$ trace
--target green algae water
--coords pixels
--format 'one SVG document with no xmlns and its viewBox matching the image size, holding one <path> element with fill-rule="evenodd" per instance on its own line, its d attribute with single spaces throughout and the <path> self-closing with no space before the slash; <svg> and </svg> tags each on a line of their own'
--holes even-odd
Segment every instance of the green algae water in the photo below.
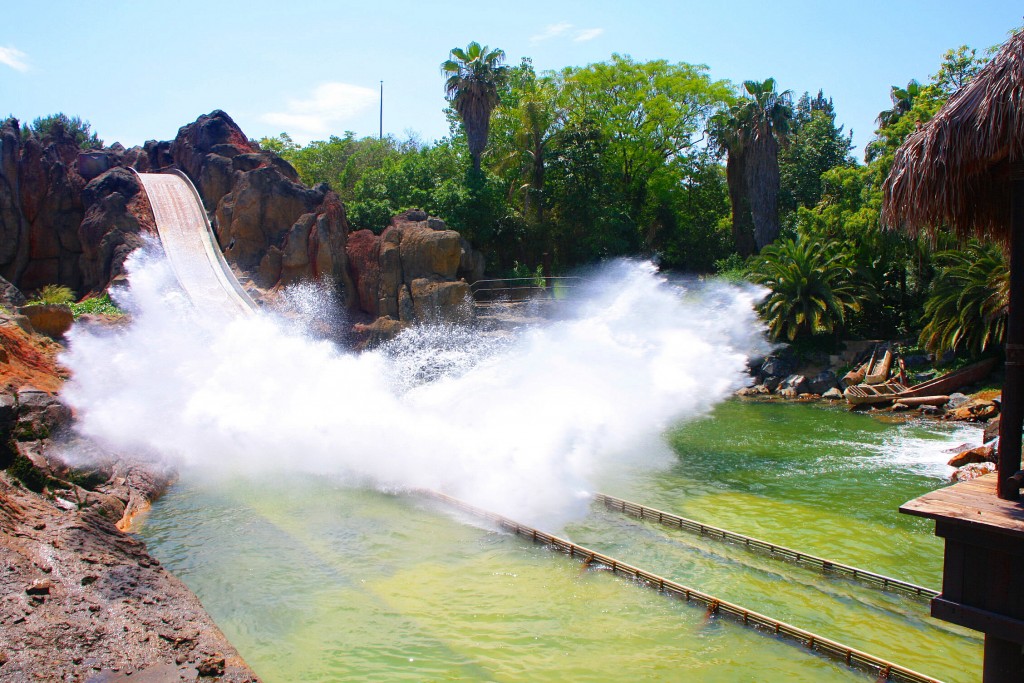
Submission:
<svg viewBox="0 0 1024 683">
<path fill-rule="evenodd" d="M 412 497 L 344 486 L 319 476 L 199 484 L 187 476 L 155 505 L 141 530 L 153 553 L 193 589 L 240 653 L 266 681 L 397 680 L 561 681 L 565 680 L 838 681 L 871 679 L 794 645 L 716 617 L 618 577 Z M 670 468 L 622 475 L 601 483 L 605 492 L 827 558 L 938 589 L 941 574 L 941 546 L 929 522 L 896 513 L 900 503 L 947 483 L 944 448 L 980 437 L 976 428 L 917 422 L 887 424 L 869 416 L 812 406 L 728 401 L 709 417 L 677 426 L 664 434 L 677 456 Z M 625 517 L 595 504 L 587 516 L 553 532 L 679 582 L 949 682 L 979 680 L 982 648 L 977 635 L 929 618 L 927 602 L 877 590 L 686 533 Z"/>
</svg>

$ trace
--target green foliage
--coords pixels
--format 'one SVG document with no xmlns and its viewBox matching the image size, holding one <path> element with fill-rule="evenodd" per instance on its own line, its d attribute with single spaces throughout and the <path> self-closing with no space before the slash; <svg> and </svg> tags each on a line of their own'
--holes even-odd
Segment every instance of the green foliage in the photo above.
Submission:
<svg viewBox="0 0 1024 683">
<path fill-rule="evenodd" d="M 813 100 L 807 92 L 801 97 L 796 106 L 787 145 L 782 148 L 779 153 L 780 175 L 779 210 L 790 215 L 800 207 L 813 208 L 821 199 L 823 191 L 822 173 L 840 166 L 851 166 L 855 163 L 851 153 L 853 147 L 852 133 L 844 134 L 842 126 L 836 126 L 836 116 L 831 100 L 826 98 L 821 90 Z"/>
<path fill-rule="evenodd" d="M 43 138 L 56 135 L 60 132 L 69 133 L 79 147 L 83 149 L 99 149 L 103 147 L 103 141 L 99 139 L 96 133 L 92 132 L 90 123 L 77 116 L 69 116 L 63 113 L 58 113 L 49 116 L 36 118 L 30 125 L 22 129 L 22 136 L 25 137 L 31 133 Z"/>
<path fill-rule="evenodd" d="M 13 461 L 7 469 L 8 473 L 27 488 L 37 493 L 41 493 L 51 480 L 47 475 L 33 465 L 31 461 L 23 455 L 18 454 L 14 456 Z"/>
<path fill-rule="evenodd" d="M 769 288 L 771 292 L 760 308 L 774 338 L 792 341 L 798 338 L 837 333 L 845 327 L 848 313 L 859 311 L 866 296 L 856 270 L 848 254 L 827 244 L 823 244 L 810 240 L 780 240 L 762 251 L 751 263 L 752 280 Z"/>
<path fill-rule="evenodd" d="M 666 206 L 672 202 L 660 191 L 680 180 L 683 170 L 690 167 L 698 153 L 695 143 L 709 115 L 732 98 L 731 90 L 724 81 L 712 81 L 705 66 L 659 60 L 638 63 L 629 57 L 613 54 L 611 61 L 563 70 L 559 76 L 560 105 L 564 111 L 565 125 L 595 139 L 602 151 L 590 173 L 599 170 L 601 183 L 589 178 L 587 184 L 602 194 L 589 196 L 586 200 L 610 207 L 624 231 L 615 235 L 629 251 L 652 251 Z"/>
<path fill-rule="evenodd" d="M 961 44 L 958 48 L 947 50 L 944 54 L 938 73 L 933 76 L 933 82 L 948 96 L 969 82 L 989 60 L 984 57 L 977 57 L 977 50 Z"/>
<path fill-rule="evenodd" d="M 881 161 L 883 169 L 887 173 L 893 156 L 904 140 L 922 124 L 930 120 L 938 111 L 947 98 L 947 94 L 937 85 L 933 84 L 922 86 L 917 80 L 911 80 L 905 88 L 892 86 L 889 93 L 894 107 L 879 113 L 877 120 L 879 126 L 875 138 L 866 146 L 865 157 L 868 162 Z"/>
<path fill-rule="evenodd" d="M 268 151 L 272 151 L 286 158 L 288 154 L 301 148 L 287 133 L 283 132 L 277 136 L 272 138 L 268 137 L 261 138 L 258 142 L 261 149 Z"/>
<path fill-rule="evenodd" d="M 940 353 L 946 351 L 964 351 L 976 356 L 991 348 L 1002 344 L 1005 339 L 1009 297 L 1009 271 L 1001 248 L 997 245 L 972 242 L 961 250 L 939 252 L 935 257 L 938 264 L 938 270 L 929 296 L 924 307 L 923 327 L 919 342 L 930 351 Z"/>
<path fill-rule="evenodd" d="M 88 298 L 76 303 L 74 302 L 70 303 L 71 310 L 76 319 L 85 314 L 102 315 L 117 317 L 126 315 L 111 299 L 108 293 L 105 292 L 101 295 Z"/>
<path fill-rule="evenodd" d="M 715 277 L 729 282 L 738 283 L 747 282 L 750 278 L 750 274 L 747 268 L 746 261 L 737 253 L 733 252 L 728 256 L 721 259 L 717 259 L 714 263 L 714 271 Z"/>
<path fill-rule="evenodd" d="M 73 290 L 67 286 L 50 284 L 41 288 L 28 304 L 69 304 L 75 301 L 75 295 Z"/>
<path fill-rule="evenodd" d="M 476 171 L 481 171 L 480 158 L 487 143 L 491 113 L 499 101 L 499 92 L 508 68 L 502 65 L 505 59 L 505 53 L 499 49 L 492 50 L 473 41 L 463 50 L 457 47 L 452 49 L 448 60 L 441 64 L 441 70 L 446 76 L 445 93 L 464 123 L 471 160 Z"/>
</svg>

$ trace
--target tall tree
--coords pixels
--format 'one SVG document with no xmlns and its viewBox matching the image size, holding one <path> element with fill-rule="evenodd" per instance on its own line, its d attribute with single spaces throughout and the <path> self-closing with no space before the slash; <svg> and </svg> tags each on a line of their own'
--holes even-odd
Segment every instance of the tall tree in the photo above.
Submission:
<svg viewBox="0 0 1024 683">
<path fill-rule="evenodd" d="M 727 169 L 733 206 L 734 233 L 739 253 L 746 257 L 772 243 L 779 235 L 778 197 L 780 184 L 779 149 L 788 139 L 793 112 L 790 91 L 777 92 L 774 77 L 761 81 L 744 81 L 745 93 L 735 105 L 713 117 L 708 131 L 717 146 L 728 154 Z M 753 250 L 750 243 L 750 231 L 753 235 Z"/>
<path fill-rule="evenodd" d="M 499 49 L 492 50 L 474 41 L 467 46 L 466 50 L 456 47 L 451 50 L 449 59 L 441 64 L 442 72 L 448 76 L 445 86 L 446 95 L 463 121 L 474 170 L 480 172 L 480 158 L 487 144 L 491 113 L 499 101 L 499 87 L 508 67 L 502 65 L 505 59 L 505 53 Z"/>
<path fill-rule="evenodd" d="M 561 102 L 569 124 L 584 120 L 597 123 L 606 145 L 605 172 L 615 191 L 614 206 L 636 234 L 629 239 L 640 248 L 651 249 L 658 229 L 658 200 L 653 197 L 652 185 L 661 181 L 664 174 L 680 177 L 682 169 L 690 166 L 697 151 L 695 141 L 713 111 L 731 99 L 728 84 L 710 79 L 707 66 L 661 61 L 637 62 L 628 56 L 613 54 L 610 61 L 562 70 Z M 611 198 L 603 198 L 603 204 L 612 204 Z"/>
<path fill-rule="evenodd" d="M 757 249 L 761 250 L 777 238 L 780 231 L 778 197 L 780 185 L 779 148 L 788 141 L 790 121 L 793 115 L 790 91 L 777 92 L 775 80 L 770 78 L 762 82 L 746 81 L 744 87 L 749 97 L 744 103 L 747 113 L 746 121 L 749 138 L 746 169 L 751 212 Z"/>
<path fill-rule="evenodd" d="M 822 173 L 841 165 L 853 165 L 855 161 L 852 155 L 852 133 L 844 133 L 844 126 L 836 126 L 836 116 L 832 101 L 820 91 L 814 98 L 807 92 L 800 98 L 795 108 L 789 143 L 780 153 L 780 166 L 781 182 L 779 203 L 782 214 L 792 218 L 798 207 L 813 208 L 822 197 Z"/>
<path fill-rule="evenodd" d="M 734 244 L 737 252 L 744 258 L 756 252 L 753 222 L 750 207 L 746 168 L 747 140 L 744 134 L 745 127 L 742 122 L 744 111 L 741 106 L 737 104 L 712 116 L 709 122 L 708 133 L 714 146 L 720 154 L 726 154 L 726 177 L 732 213 L 732 230 Z"/>
</svg>

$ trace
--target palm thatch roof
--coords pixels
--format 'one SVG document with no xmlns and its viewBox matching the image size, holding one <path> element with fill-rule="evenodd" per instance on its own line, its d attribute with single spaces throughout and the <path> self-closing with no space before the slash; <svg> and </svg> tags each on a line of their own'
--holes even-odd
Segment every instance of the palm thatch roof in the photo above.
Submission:
<svg viewBox="0 0 1024 683">
<path fill-rule="evenodd" d="M 884 185 L 883 223 L 891 227 L 902 227 L 913 234 L 948 227 L 961 237 L 975 236 L 1007 242 L 1010 232 L 1010 202 L 1013 172 L 1024 160 L 1024 31 L 1010 39 L 969 84 L 957 91 L 931 120 L 907 139 L 897 152 L 889 175 Z"/>
</svg>

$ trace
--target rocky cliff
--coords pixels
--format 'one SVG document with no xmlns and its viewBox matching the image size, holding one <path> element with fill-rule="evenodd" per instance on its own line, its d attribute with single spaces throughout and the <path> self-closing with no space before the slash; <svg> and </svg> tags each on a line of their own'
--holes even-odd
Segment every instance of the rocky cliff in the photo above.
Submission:
<svg viewBox="0 0 1024 683">
<path fill-rule="evenodd" d="M 27 292 L 50 283 L 67 285 L 80 294 L 102 290 L 122 274 L 124 260 L 155 227 L 146 196 L 131 169 L 147 173 L 174 165 L 192 179 L 212 220 L 221 247 L 229 263 L 249 275 L 260 288 L 271 289 L 302 280 L 328 280 L 336 286 L 357 321 L 385 318 L 400 324 L 465 317 L 469 282 L 483 276 L 482 257 L 440 220 L 415 210 L 395 217 L 381 236 L 364 230 L 351 236 L 342 201 L 327 185 L 305 186 L 289 163 L 251 141 L 225 112 L 214 111 L 181 128 L 173 141 L 153 141 L 129 150 L 117 145 L 99 150 L 82 151 L 59 126 L 47 137 L 24 136 L 16 120 L 7 120 L 0 131 L 0 275 Z"/>
</svg>

